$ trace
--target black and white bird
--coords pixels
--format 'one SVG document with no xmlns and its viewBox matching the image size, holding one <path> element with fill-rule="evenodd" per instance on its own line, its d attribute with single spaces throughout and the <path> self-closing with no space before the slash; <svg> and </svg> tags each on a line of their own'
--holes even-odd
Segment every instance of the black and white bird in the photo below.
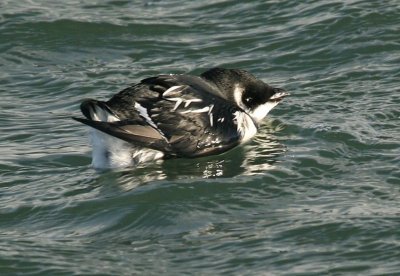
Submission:
<svg viewBox="0 0 400 276">
<path fill-rule="evenodd" d="M 115 95 L 107 102 L 90 99 L 84 100 L 80 107 L 83 114 L 86 118 L 73 118 L 91 127 L 92 144 L 93 148 L 92 157 L 92 166 L 99 168 L 110 168 L 131 166 L 141 162 L 180 157 L 192 158 L 223 153 L 242 143 L 250 140 L 257 132 L 259 124 L 272 108 L 276 106 L 287 94 L 283 89 L 272 87 L 243 70 L 233 69 L 213 68 L 197 76 L 175 74 L 163 75 L 147 78 Z"/>
</svg>

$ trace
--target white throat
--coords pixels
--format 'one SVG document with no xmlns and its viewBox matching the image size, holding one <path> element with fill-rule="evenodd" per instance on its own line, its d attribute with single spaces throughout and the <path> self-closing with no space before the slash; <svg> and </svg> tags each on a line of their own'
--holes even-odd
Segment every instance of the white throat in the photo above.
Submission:
<svg viewBox="0 0 400 276">
<path fill-rule="evenodd" d="M 241 108 L 257 123 L 258 123 L 263 120 L 266 116 L 279 102 L 280 101 L 267 102 L 257 107 L 253 110 L 252 110 L 245 106 L 242 100 L 242 96 L 245 89 L 238 84 L 236 84 L 234 90 L 233 96 L 234 96 L 235 103 Z"/>
<path fill-rule="evenodd" d="M 255 110 L 248 111 L 248 113 L 256 123 L 258 123 L 263 120 L 266 116 L 279 102 L 268 102 L 266 103 L 261 105 L 254 109 Z"/>
</svg>

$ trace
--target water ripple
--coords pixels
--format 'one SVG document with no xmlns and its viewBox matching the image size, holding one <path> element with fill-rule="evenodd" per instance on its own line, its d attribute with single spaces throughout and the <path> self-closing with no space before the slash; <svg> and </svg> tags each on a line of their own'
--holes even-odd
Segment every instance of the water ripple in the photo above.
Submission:
<svg viewBox="0 0 400 276">
<path fill-rule="evenodd" d="M 400 194 L 399 153 L 399 76 L 398 2 L 390 0 L 383 3 L 371 1 L 267 1 L 238 2 L 232 0 L 187 2 L 177 1 L 99 1 L 91 3 L 22 0 L 14 1 L 4 0 L 0 5 L 0 129 L 0 211 L 2 232 L 0 236 L 0 274 L 97 274 L 114 275 L 137 274 L 283 274 L 399 274 L 398 218 L 400 211 L 397 202 Z M 214 66 L 239 67 L 250 71 L 270 84 L 285 88 L 292 94 L 272 112 L 253 141 L 223 155 L 191 160 L 181 159 L 129 169 L 97 171 L 90 167 L 90 149 L 85 128 L 69 118 L 79 114 L 78 105 L 83 98 L 94 97 L 104 99 L 143 78 L 161 73 L 197 73 Z"/>
</svg>

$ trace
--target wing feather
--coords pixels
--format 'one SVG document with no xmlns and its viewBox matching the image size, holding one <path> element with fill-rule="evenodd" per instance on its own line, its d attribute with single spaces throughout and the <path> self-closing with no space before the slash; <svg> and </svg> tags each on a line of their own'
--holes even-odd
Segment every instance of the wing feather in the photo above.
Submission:
<svg viewBox="0 0 400 276">
<path fill-rule="evenodd" d="M 145 126 L 133 124 L 128 121 L 108 122 L 94 121 L 86 119 L 73 117 L 76 120 L 91 127 L 135 145 L 161 151 L 171 155 L 172 151 L 170 146 L 163 136 L 153 128 L 150 126 Z"/>
<path fill-rule="evenodd" d="M 82 111 L 87 119 L 73 118 L 78 121 L 99 130 L 133 144 L 161 151 L 170 156 L 195 157 L 222 153 L 232 148 L 240 143 L 240 138 L 233 114 L 241 109 L 219 96 L 215 86 L 198 77 L 194 77 L 178 75 L 161 75 L 159 76 L 142 80 L 139 84 L 134 85 L 113 96 L 108 102 L 87 101 L 84 105 L 87 109 Z M 116 117 L 118 121 L 104 122 L 93 120 L 90 110 L 94 110 L 97 106 Z"/>
</svg>

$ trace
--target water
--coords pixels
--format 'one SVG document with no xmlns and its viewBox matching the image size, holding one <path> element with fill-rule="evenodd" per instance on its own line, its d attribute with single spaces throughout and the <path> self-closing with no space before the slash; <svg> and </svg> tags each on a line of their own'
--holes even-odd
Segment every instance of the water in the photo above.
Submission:
<svg viewBox="0 0 400 276">
<path fill-rule="evenodd" d="M 69 275 L 73 274 L 130 275 L 187 274 L 282 275 L 376 275 L 400 273 L 400 175 L 399 168 L 400 68 L 399 1 L 147 1 L 77 1 L 3 0 L 0 6 L 0 275 Z M 199 73 L 213 65 L 246 69 L 272 85 L 285 88 L 292 94 L 273 110 L 253 141 L 224 155 L 191 160 L 173 160 L 132 169 L 97 171 L 90 167 L 90 150 L 86 128 L 69 117 L 79 115 L 79 103 L 84 98 L 106 99 L 129 84 L 159 73 Z"/>
</svg>

